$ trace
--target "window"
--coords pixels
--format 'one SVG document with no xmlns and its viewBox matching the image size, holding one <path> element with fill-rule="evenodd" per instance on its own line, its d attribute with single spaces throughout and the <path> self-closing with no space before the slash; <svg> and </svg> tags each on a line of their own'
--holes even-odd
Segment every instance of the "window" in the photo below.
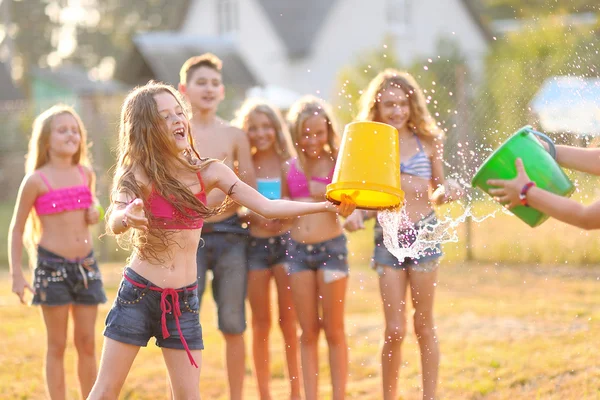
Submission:
<svg viewBox="0 0 600 400">
<path fill-rule="evenodd" d="M 409 33 L 410 27 L 410 0 L 387 0 L 386 15 L 388 28 L 394 35 L 405 35 Z"/>
<path fill-rule="evenodd" d="M 217 0 L 217 9 L 218 27 L 218 31 L 219 35 L 223 35 L 237 32 L 239 28 L 239 7 L 238 0 Z"/>
</svg>

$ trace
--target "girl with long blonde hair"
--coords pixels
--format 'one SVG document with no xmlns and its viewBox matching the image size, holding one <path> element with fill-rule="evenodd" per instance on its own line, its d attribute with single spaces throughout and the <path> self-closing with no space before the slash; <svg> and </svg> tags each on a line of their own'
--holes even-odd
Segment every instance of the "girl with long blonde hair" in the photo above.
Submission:
<svg viewBox="0 0 600 400">
<path fill-rule="evenodd" d="M 277 288 L 279 323 L 284 339 L 288 376 L 290 383 L 291 399 L 300 399 L 300 387 L 297 336 L 297 320 L 292 300 L 286 261 L 287 242 L 289 238 L 288 232 L 291 225 L 290 220 L 270 220 L 254 215 L 250 223 L 250 238 L 248 248 L 248 298 L 252 312 L 252 344 L 254 365 L 260 398 L 264 400 L 271 399 L 269 384 L 270 377 L 269 366 L 269 335 L 271 324 L 270 281 L 273 276 Z M 285 175 L 285 166 L 295 154 L 287 127 L 278 109 L 262 100 L 256 99 L 247 99 L 237 112 L 233 124 L 248 134 L 257 184 L 257 190 L 267 198 L 277 199 L 288 197 L 282 190 L 282 181 Z"/>
<path fill-rule="evenodd" d="M 187 113 L 177 92 L 168 85 L 151 82 L 131 91 L 122 106 L 118 145 L 118 158 L 111 197 L 111 204 L 107 212 L 107 231 L 117 236 L 122 244 L 129 244 L 133 249 L 115 300 L 106 320 L 105 339 L 98 377 L 89 399 L 117 398 L 139 349 L 153 337 L 161 349 L 168 370 L 173 399 L 200 399 L 199 381 L 203 344 L 199 315 L 196 255 L 204 219 L 222 212 L 232 200 L 267 218 L 285 218 L 302 214 L 329 211 L 348 215 L 355 207 L 349 200 L 337 207 L 325 202 L 310 205 L 282 200 L 269 200 L 241 181 L 233 171 L 221 162 L 200 158 L 194 147 Z M 206 205 L 206 197 L 215 188 L 229 195 L 229 200 L 215 209 Z"/>
<path fill-rule="evenodd" d="M 438 223 L 432 206 L 456 199 L 462 194 L 445 181 L 443 165 L 443 132 L 429 113 L 425 96 L 414 78 L 408 73 L 387 68 L 373 79 L 361 97 L 360 109 L 356 119 L 386 123 L 396 128 L 398 132 L 401 157 L 401 183 L 405 196 L 405 211 L 414 225 L 401 232 L 401 244 L 408 247 L 416 237 L 416 233 Z M 433 317 L 434 292 L 441 249 L 439 245 L 426 250 L 420 257 L 398 260 L 384 247 L 382 227 L 376 221 L 375 232 L 375 248 L 372 265 L 378 274 L 385 319 L 384 341 L 381 356 L 383 389 L 384 399 L 397 399 L 397 381 L 401 363 L 401 345 L 406 333 L 406 296 L 409 286 L 414 310 L 414 328 L 420 348 L 424 399 L 435 399 L 439 364 L 439 348 Z M 355 212 L 346 222 L 345 227 L 350 231 L 362 228 L 363 217 L 374 217 L 372 212 Z"/>
<path fill-rule="evenodd" d="M 329 365 L 331 373 L 332 399 L 344 399 L 347 380 L 348 357 L 344 321 L 345 296 L 349 271 L 347 256 L 347 241 L 336 215 L 321 213 L 296 219 L 291 231 L 288 252 L 288 261 L 292 294 L 302 332 L 300 341 L 303 378 L 306 399 L 318 399 L 318 341 L 320 332 L 323 327 L 329 350 Z M 333 116 L 327 103 L 313 96 L 306 96 L 295 103 L 287 114 L 291 135 L 298 157 L 290 162 L 286 175 L 287 191 L 291 198 L 310 203 L 324 200 L 327 185 L 331 181 L 339 147 L 339 140 Z"/>
<path fill-rule="evenodd" d="M 57 105 L 41 113 L 34 121 L 26 163 L 26 175 L 21 184 L 9 230 L 9 260 L 13 291 L 25 304 L 25 290 L 33 293 L 32 304 L 41 306 L 47 335 L 47 350 L 45 360 L 45 376 L 48 395 L 52 399 L 66 399 L 64 361 L 69 313 L 71 313 L 74 324 L 74 341 L 78 356 L 78 372 L 81 395 L 86 398 L 92 387 L 96 376 L 95 341 L 94 328 L 99 304 L 106 301 L 100 272 L 93 253 L 90 226 L 99 222 L 99 212 L 95 205 L 95 178 L 87 154 L 87 136 L 85 128 L 79 116 L 72 108 L 62 105 Z M 22 270 L 22 252 L 24 244 L 28 252 L 30 265 L 35 267 L 32 284 L 27 283 Z"/>
</svg>

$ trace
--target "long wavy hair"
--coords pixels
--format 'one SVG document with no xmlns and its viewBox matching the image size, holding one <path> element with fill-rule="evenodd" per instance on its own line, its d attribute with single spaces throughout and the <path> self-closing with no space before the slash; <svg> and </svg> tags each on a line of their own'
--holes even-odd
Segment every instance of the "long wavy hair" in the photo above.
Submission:
<svg viewBox="0 0 600 400">
<path fill-rule="evenodd" d="M 333 114 L 329 105 L 325 101 L 310 95 L 303 97 L 294 103 L 288 112 L 287 117 L 289 127 L 292 140 L 297 153 L 297 157 L 301 167 L 306 175 L 306 167 L 305 169 L 306 158 L 299 144 L 301 138 L 304 133 L 304 124 L 310 117 L 317 116 L 323 117 L 327 122 L 328 135 L 325 150 L 335 162 L 339 151 L 340 139 Z"/>
<path fill-rule="evenodd" d="M 116 236 L 120 246 L 127 249 L 132 247 L 141 258 L 159 264 L 163 262 L 159 255 L 165 252 L 172 255 L 173 247 L 178 244 L 173 240 L 174 231 L 160 229 L 159 220 L 149 211 L 147 199 L 152 189 L 165 198 L 184 218 L 177 219 L 178 224 L 189 224 L 191 219 L 204 219 L 221 213 L 231 200 L 227 198 L 220 206 L 213 208 L 209 207 L 196 198 L 189 188 L 177 179 L 174 172 L 182 169 L 194 172 L 200 171 L 215 160 L 200 157 L 194 146 L 193 135 L 188 131 L 188 149 L 182 154 L 174 142 L 164 119 L 160 116 L 154 96 L 163 93 L 169 93 L 178 101 L 187 120 L 188 113 L 177 91 L 168 85 L 151 81 L 147 84 L 133 89 L 126 98 L 122 107 L 117 150 L 118 156 L 111 193 L 111 204 L 107 211 L 107 223 L 117 201 L 117 195 L 122 192 L 130 199 L 140 198 L 144 200 L 144 210 L 149 222 L 149 232 L 133 229 Z M 136 172 L 144 174 L 149 180 L 151 187 L 144 191 L 135 177 Z M 149 243 L 148 237 L 155 239 Z M 107 232 L 112 233 L 108 225 Z"/>
<path fill-rule="evenodd" d="M 31 174 L 42 167 L 50 161 L 50 137 L 52 130 L 52 123 L 55 117 L 65 114 L 69 114 L 76 120 L 80 136 L 80 141 L 79 148 L 72 158 L 73 165 L 81 164 L 90 167 L 91 163 L 88 155 L 87 132 L 83 123 L 80 117 L 74 109 L 64 104 L 58 104 L 46 110 L 37 116 L 33 123 L 32 132 L 28 147 L 28 152 L 26 156 L 25 169 L 26 174 Z M 36 247 L 41 237 L 41 225 L 39 217 L 32 207 L 26 223 L 23 237 L 24 245 L 29 256 L 30 265 L 34 265 L 37 253 Z"/>
<path fill-rule="evenodd" d="M 361 96 L 359 106 L 359 111 L 355 120 L 362 121 L 379 121 L 380 117 L 377 105 L 383 92 L 391 88 L 396 88 L 400 89 L 407 95 L 410 109 L 410 116 L 408 122 L 408 127 L 420 137 L 426 139 L 443 139 L 444 133 L 428 110 L 426 100 L 422 90 L 416 81 L 409 73 L 400 71 L 393 69 L 385 69 L 372 80 Z"/>
<path fill-rule="evenodd" d="M 280 112 L 276 107 L 261 99 L 251 98 L 245 101 L 235 114 L 235 118 L 232 120 L 232 124 L 245 132 L 248 132 L 250 117 L 258 113 L 264 114 L 268 118 L 276 133 L 274 148 L 277 154 L 282 161 L 286 161 L 297 154 L 292 143 L 289 131 Z M 251 150 L 253 154 L 257 151 L 254 147 Z"/>
</svg>

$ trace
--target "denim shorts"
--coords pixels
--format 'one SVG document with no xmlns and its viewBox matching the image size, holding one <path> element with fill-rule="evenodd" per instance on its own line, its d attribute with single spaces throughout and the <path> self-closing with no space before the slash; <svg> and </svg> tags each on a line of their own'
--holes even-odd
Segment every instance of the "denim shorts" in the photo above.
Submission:
<svg viewBox="0 0 600 400">
<path fill-rule="evenodd" d="M 171 349 L 185 349 L 177 328 L 177 322 L 172 312 L 166 313 L 166 325 L 169 335 L 166 339 L 163 334 L 161 303 L 162 292 L 151 290 L 155 285 L 128 267 L 124 271 L 128 278 L 146 287 L 142 288 L 136 286 L 124 278 L 122 279 L 113 305 L 106 318 L 106 326 L 104 332 L 104 336 L 123 343 L 145 347 L 151 338 L 156 337 L 156 346 Z M 182 334 L 190 350 L 204 350 L 202 334 L 202 330 L 199 319 L 199 303 L 196 283 L 177 290 L 178 301 L 181 314 L 178 319 Z M 169 304 L 174 307 L 172 298 L 166 297 Z"/>
<path fill-rule="evenodd" d="M 211 270 L 213 275 L 212 284 L 212 293 L 217 306 L 218 327 L 221 332 L 228 334 L 242 334 L 246 328 L 245 303 L 247 288 L 247 248 L 248 238 L 247 231 L 242 230 L 243 234 L 230 232 L 229 230 L 235 231 L 233 224 L 237 224 L 240 230 L 238 217 L 234 216 L 222 222 L 211 224 L 209 233 L 202 232 L 202 240 L 197 252 L 198 284 L 199 297 L 202 298 L 205 291 L 207 270 Z"/>
<path fill-rule="evenodd" d="M 290 274 L 309 270 L 316 271 L 320 269 L 340 272 L 347 276 L 349 269 L 347 257 L 348 256 L 347 245 L 347 239 L 344 234 L 326 241 L 318 243 L 308 244 L 297 242 L 292 239 L 289 240 L 288 249 L 288 261 Z"/>
<path fill-rule="evenodd" d="M 289 240 L 289 235 L 282 235 L 268 238 L 256 238 L 252 237 L 249 239 L 248 250 L 248 268 L 250 271 L 257 270 L 263 270 L 268 269 L 276 265 L 285 264 L 287 257 L 287 244 Z"/>
<path fill-rule="evenodd" d="M 372 262 L 372 266 L 375 268 L 386 266 L 396 269 L 405 269 L 409 268 L 414 271 L 421 272 L 431 272 L 437 268 L 442 253 L 440 244 L 437 244 L 433 247 L 425 250 L 424 254 L 420 257 L 416 258 L 407 257 L 401 262 L 391 253 L 387 249 L 384 244 L 383 231 L 380 224 L 376 221 L 375 230 L 375 247 Z M 415 223 L 415 230 L 427 229 L 436 224 L 438 220 L 433 212 Z M 402 233 L 403 237 L 402 241 L 410 246 L 416 239 L 415 231 L 409 230 Z M 383 272 L 379 269 L 377 273 L 381 274 Z"/>
<path fill-rule="evenodd" d="M 97 261 L 92 250 L 85 258 L 77 260 L 70 260 L 49 251 L 38 245 L 37 260 L 37 265 L 34 271 L 33 283 L 35 291 L 32 304 L 49 306 L 70 304 L 87 305 L 98 305 L 107 301 Z"/>
</svg>

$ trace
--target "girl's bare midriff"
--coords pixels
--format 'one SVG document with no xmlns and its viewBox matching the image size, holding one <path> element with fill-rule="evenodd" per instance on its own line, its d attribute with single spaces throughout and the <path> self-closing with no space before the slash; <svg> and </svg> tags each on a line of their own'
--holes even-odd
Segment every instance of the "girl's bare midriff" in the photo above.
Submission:
<svg viewBox="0 0 600 400">
<path fill-rule="evenodd" d="M 338 217 L 337 214 L 331 213 L 320 213 L 303 216 L 298 218 L 296 225 L 291 231 L 291 237 L 294 241 L 303 243 L 312 244 L 326 241 L 342 235 L 342 228 L 338 221 Z M 299 198 L 294 200 L 299 201 L 314 202 L 313 198 Z"/>
<path fill-rule="evenodd" d="M 429 189 L 430 183 L 427 179 L 405 174 L 401 174 L 401 187 L 405 194 L 405 198 L 411 200 L 406 203 L 406 212 L 409 218 L 413 222 L 417 222 L 432 212 L 432 206 L 429 200 Z"/>
<path fill-rule="evenodd" d="M 166 251 L 156 255 L 161 260 L 160 264 L 156 261 L 141 260 L 135 251 L 132 255 L 129 264 L 130 268 L 154 284 L 162 288 L 179 288 L 194 284 L 197 280 L 197 267 L 196 254 L 201 235 L 201 230 L 188 230 L 172 231 L 171 241 L 178 244 L 171 247 L 170 253 Z"/>
<path fill-rule="evenodd" d="M 55 214 L 40 216 L 42 232 L 39 244 L 43 248 L 63 257 L 73 259 L 86 257 L 92 249 L 92 236 L 88 225 L 85 219 L 86 210 L 76 210 Z"/>
</svg>

